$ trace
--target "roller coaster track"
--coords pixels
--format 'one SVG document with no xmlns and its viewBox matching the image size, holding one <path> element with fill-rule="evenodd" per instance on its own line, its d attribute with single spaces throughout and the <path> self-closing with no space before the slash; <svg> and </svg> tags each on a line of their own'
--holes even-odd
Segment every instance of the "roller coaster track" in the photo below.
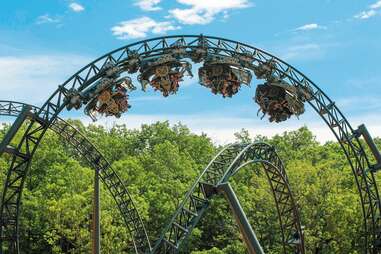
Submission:
<svg viewBox="0 0 381 254">
<path fill-rule="evenodd" d="M 216 194 L 214 190 L 219 184 L 225 183 L 242 168 L 253 163 L 261 163 L 266 175 L 271 188 L 276 205 L 282 238 L 283 253 L 305 253 L 303 232 L 302 232 L 298 207 L 293 197 L 284 166 L 281 160 L 273 147 L 265 143 L 255 143 L 251 144 L 233 144 L 224 148 L 218 154 L 209 164 L 201 174 L 188 192 L 185 198 L 176 211 L 167 227 L 163 231 L 160 238 L 155 244 L 151 253 L 178 253 L 182 243 L 191 233 L 208 208 L 211 198 Z"/>
<path fill-rule="evenodd" d="M 307 101 L 330 129 L 340 144 L 352 170 L 359 194 L 363 217 L 363 239 L 361 243 L 365 253 L 379 253 L 381 249 L 381 205 L 374 174 L 376 168 L 372 163 L 360 141 L 361 133 L 353 128 L 334 102 L 314 83 L 305 75 L 279 58 L 253 46 L 232 40 L 212 36 L 194 35 L 178 35 L 154 38 L 133 43 L 112 51 L 95 60 L 81 69 L 61 85 L 57 89 L 37 112 L 31 117 L 29 125 L 21 134 L 22 138 L 17 146 L 10 151 L 11 161 L 3 194 L 0 213 L 2 218 L 0 232 L 3 241 L 18 253 L 18 222 L 20 210 L 20 202 L 25 179 L 33 156 L 46 131 L 70 101 L 70 91 L 83 92 L 101 78 L 105 76 L 105 67 L 111 63 L 117 66 L 121 66 L 129 61 L 129 53 L 136 52 L 143 58 L 163 55 L 172 50 L 184 49 L 188 54 L 193 49 L 204 49 L 209 54 L 225 56 L 251 58 L 246 68 L 254 71 L 261 64 L 272 63 L 274 67 L 273 77 L 292 85 L 310 92 L 311 98 Z M 149 247 L 147 242 L 144 247 Z"/>
<path fill-rule="evenodd" d="M 85 161 L 95 170 L 99 171 L 101 180 L 114 199 L 127 228 L 130 233 L 135 246 L 140 246 L 149 243 L 148 237 L 145 228 L 131 196 L 128 190 L 116 172 L 112 168 L 110 164 L 96 147 L 79 131 L 73 126 L 61 118 L 57 118 L 50 126 L 50 129 L 60 136 L 61 139 L 72 146 L 76 152 L 76 156 L 78 156 Z M 10 101 L 0 101 L 0 116 L 12 116 L 17 117 L 26 106 L 29 106 L 33 112 L 37 112 L 39 110 L 37 107 L 18 102 Z"/>
<path fill-rule="evenodd" d="M 232 145 L 222 150 L 211 162 L 203 174 L 209 175 L 214 173 L 217 178 L 216 165 L 222 168 L 228 166 L 220 164 L 223 160 L 226 164 L 233 158 L 225 159 L 226 152 L 233 148 L 237 149 L 227 155 L 236 154 L 242 157 L 234 160 L 246 161 L 239 166 L 234 168 L 228 167 L 229 172 L 225 172 L 227 176 L 232 176 L 241 168 L 251 163 L 257 162 L 261 162 L 264 168 L 272 189 L 277 206 L 278 216 L 281 226 L 282 238 L 282 242 L 285 253 L 304 253 L 304 243 L 297 206 L 294 201 L 287 180 L 286 172 L 282 163 L 272 148 L 264 143 L 255 144 L 255 146 L 260 148 L 263 156 L 259 158 L 254 157 L 254 160 L 248 160 L 251 156 L 260 155 L 257 153 L 251 154 L 253 145 L 249 145 L 249 150 L 240 155 L 240 149 L 245 149 L 245 145 Z M 140 242 L 139 238 L 148 238 L 143 224 L 140 218 L 137 210 L 127 189 L 109 163 L 94 145 L 81 133 L 73 126 L 61 118 L 57 118 L 49 128 L 59 135 L 66 143 L 71 145 L 77 151 L 76 155 L 83 159 L 85 159 L 94 170 L 99 170 L 101 179 L 113 197 L 129 230 L 132 228 L 132 236 L 136 242 Z M 0 100 L 0 116 L 10 116 L 17 117 L 26 106 L 30 106 L 31 110 L 35 112 L 39 108 L 24 103 Z M 204 187 L 207 182 L 216 178 L 207 177 L 206 181 L 195 183 Z M 185 211 L 192 211 L 193 206 L 188 209 L 183 206 L 178 210 Z M 100 158 L 99 163 L 95 163 L 95 158 Z M 189 215 L 198 214 L 195 210 L 194 213 L 185 213 Z M 173 221 L 170 225 L 180 225 Z M 181 243 L 180 241 L 176 244 L 168 245 L 171 247 Z M 105 175 L 105 168 L 109 172 Z M 214 180 L 208 184 L 215 184 Z M 300 239 L 294 238 L 300 235 Z M 164 243 L 168 241 L 163 238 Z M 202 216 L 203 212 L 197 215 Z M 184 221 L 191 221 L 190 218 Z M 88 151 L 93 151 L 90 155 Z M 188 236 L 191 231 L 187 231 Z M 186 198 L 189 198 L 189 192 Z M 130 204 L 130 208 L 129 206 L 124 204 Z"/>
</svg>

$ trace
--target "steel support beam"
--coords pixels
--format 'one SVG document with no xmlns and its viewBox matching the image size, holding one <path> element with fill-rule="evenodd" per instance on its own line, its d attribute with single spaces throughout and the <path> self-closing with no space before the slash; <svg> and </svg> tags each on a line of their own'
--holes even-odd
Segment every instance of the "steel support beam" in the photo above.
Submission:
<svg viewBox="0 0 381 254">
<path fill-rule="evenodd" d="M 248 248 L 250 254 L 265 254 L 247 218 L 237 197 L 233 189 L 229 183 L 223 183 L 216 186 L 219 193 L 223 194 L 228 201 L 237 223 L 240 229 L 241 233 Z"/>
<path fill-rule="evenodd" d="M 93 254 L 100 254 L 100 231 L 100 182 L 99 171 L 95 169 L 94 174 L 94 190 L 93 211 Z"/>
<path fill-rule="evenodd" d="M 226 147 L 219 152 L 199 176 L 174 214 L 170 222 L 162 232 L 160 238 L 155 244 L 153 249 L 150 253 L 154 254 L 179 253 L 182 243 L 186 240 L 198 223 L 209 206 L 211 200 L 218 192 L 216 187 L 220 184 L 228 182 L 233 175 L 242 168 L 250 164 L 258 163 L 262 164 L 265 173 L 272 191 L 278 214 L 281 238 L 283 249 L 282 253 L 287 254 L 292 253 L 305 254 L 303 234 L 301 227 L 298 207 L 293 197 L 288 183 L 287 176 L 284 166 L 275 149 L 266 143 L 259 142 L 250 144 L 233 144 Z"/>
<path fill-rule="evenodd" d="M 376 165 L 372 165 L 372 169 L 370 170 L 376 171 L 381 169 L 381 156 L 380 152 L 377 147 L 374 141 L 369 132 L 364 124 L 361 124 L 358 128 L 358 130 L 357 130 L 363 137 L 365 141 L 369 147 L 376 161 Z"/>
<path fill-rule="evenodd" d="M 66 122 L 61 118 L 57 118 L 49 128 L 60 136 L 60 138 L 75 149 L 74 154 L 81 159 L 85 160 L 92 169 L 99 171 L 99 178 L 114 199 L 125 222 L 126 228 L 134 230 L 130 232 L 137 253 L 144 253 L 145 249 L 150 249 L 150 245 L 146 231 L 143 223 L 131 197 L 128 190 L 116 172 L 112 168 L 110 164 L 104 157 L 100 151 L 81 133 L 73 126 Z M 38 111 L 38 108 L 27 104 L 16 102 L 0 100 L 0 116 L 11 116 L 18 117 L 26 105 L 31 107 L 30 119 L 34 118 L 32 112 Z M 4 251 L 6 253 L 19 253 L 18 247 L 18 238 L 0 238 L 0 246 L 7 246 Z M 15 154 L 21 158 L 26 155 L 19 153 L 16 147 L 7 146 L 4 153 Z M 11 225 L 18 225 L 18 219 L 4 219 L 4 221 L 0 221 L 2 225 L 10 224 Z M 15 251 L 11 251 L 8 246 L 12 246 Z M 0 254 L 3 253 L 0 247 Z M 92 223 L 90 228 L 93 228 Z"/>
<path fill-rule="evenodd" d="M 31 107 L 27 105 L 25 105 L 13 124 L 4 137 L 0 144 L 0 157 L 2 153 L 6 151 L 12 150 L 13 149 L 8 149 L 8 147 L 22 125 L 25 121 L 29 114 L 31 109 Z"/>
</svg>

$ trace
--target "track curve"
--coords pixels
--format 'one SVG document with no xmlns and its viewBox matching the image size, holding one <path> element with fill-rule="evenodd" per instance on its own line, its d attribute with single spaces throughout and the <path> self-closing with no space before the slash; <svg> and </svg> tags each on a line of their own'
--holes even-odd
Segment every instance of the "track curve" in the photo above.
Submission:
<svg viewBox="0 0 381 254">
<path fill-rule="evenodd" d="M 219 184 L 228 182 L 230 178 L 242 168 L 253 163 L 261 163 L 265 172 L 272 191 L 276 206 L 281 230 L 283 250 L 283 254 L 294 253 L 305 254 L 304 238 L 301 226 L 298 207 L 293 197 L 284 166 L 281 160 L 273 147 L 265 143 L 260 142 L 251 144 L 233 144 L 222 149 L 199 176 L 174 214 L 169 224 L 163 231 L 160 238 L 155 244 L 151 253 L 177 253 L 182 243 L 191 233 L 208 208 L 210 199 L 215 195 L 211 190 Z"/>
<path fill-rule="evenodd" d="M 79 156 L 86 161 L 92 169 L 99 171 L 101 180 L 114 199 L 127 228 L 130 233 L 132 238 L 136 245 L 149 244 L 149 240 L 142 220 L 130 194 L 127 188 L 116 172 L 112 169 L 111 165 L 97 148 L 78 130 L 71 124 L 60 118 L 56 118 L 56 119 L 49 128 L 62 138 L 67 143 L 71 145 L 77 152 L 76 156 Z M 33 106 L 23 103 L 11 101 L 4 101 L 0 100 L 0 116 L 10 116 L 17 117 L 25 106 L 30 106 L 34 112 L 39 111 L 38 107 Z"/>
<path fill-rule="evenodd" d="M 8 184 L 4 190 L 0 212 L 3 219 L 0 231 L 3 240 L 8 242 L 18 253 L 18 221 L 20 210 L 20 202 L 25 178 L 32 158 L 47 129 L 54 121 L 68 103 L 70 91 L 82 92 L 106 73 L 103 67 L 111 63 L 117 66 L 127 63 L 131 52 L 135 52 L 142 58 L 167 54 L 168 50 L 181 49 L 187 50 L 196 49 L 202 49 L 211 54 L 249 59 L 246 68 L 254 71 L 258 66 L 269 62 L 273 63 L 272 76 L 296 87 L 302 88 L 312 94 L 308 102 L 330 129 L 340 144 L 352 170 L 360 197 L 364 221 L 363 246 L 365 253 L 378 253 L 381 249 L 381 204 L 372 165 L 359 138 L 358 134 L 352 127 L 334 102 L 314 83 L 305 75 L 284 61 L 258 48 L 236 41 L 212 36 L 194 35 L 176 35 L 160 37 L 133 43 L 112 51 L 95 60 L 81 69 L 61 85 L 49 98 L 35 115 L 25 132 L 12 157 L 6 180 Z"/>
</svg>

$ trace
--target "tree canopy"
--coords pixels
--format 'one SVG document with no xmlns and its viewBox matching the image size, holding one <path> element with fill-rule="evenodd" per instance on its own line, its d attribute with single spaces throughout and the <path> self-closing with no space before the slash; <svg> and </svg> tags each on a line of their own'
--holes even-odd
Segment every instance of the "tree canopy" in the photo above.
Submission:
<svg viewBox="0 0 381 254">
<path fill-rule="evenodd" d="M 186 126 L 179 124 L 172 126 L 167 122 L 159 122 L 149 125 L 142 125 L 140 129 L 132 130 L 123 125 L 117 125 L 110 129 L 94 125 L 84 126 L 80 121 L 70 121 L 79 129 L 101 150 L 128 187 L 142 216 L 152 242 L 155 241 L 197 176 L 221 147 L 215 144 L 205 135 L 194 135 Z M 287 132 L 270 138 L 261 136 L 251 137 L 245 129 L 236 134 L 237 141 L 246 142 L 265 141 L 275 146 L 280 156 L 284 160 L 292 189 L 300 209 L 308 253 L 361 253 L 362 218 L 358 194 L 351 171 L 338 143 L 332 142 L 320 144 L 307 128 L 303 127 L 295 131 Z M 89 253 L 91 248 L 90 232 L 92 205 L 93 173 L 86 163 L 74 155 L 73 148 L 61 141 L 55 133 L 49 131 L 35 156 L 26 185 L 23 196 L 21 220 L 21 248 L 29 253 Z M 266 253 L 281 253 L 279 226 L 273 198 L 266 178 L 257 164 L 243 169 L 233 178 L 232 184 L 249 219 Z M 213 200 L 208 211 L 181 250 L 185 253 L 202 254 L 247 253 L 240 234 L 226 201 L 220 196 Z M 101 197 L 101 208 L 102 253 L 128 253 L 132 243 L 116 206 L 110 194 L 102 188 Z M 0 160 L 1 176 L 3 182 L 8 163 L 3 156 Z M 4 135 L 9 126 L 0 129 L 0 139 Z M 377 144 L 381 144 L 381 140 L 376 139 Z"/>
</svg>

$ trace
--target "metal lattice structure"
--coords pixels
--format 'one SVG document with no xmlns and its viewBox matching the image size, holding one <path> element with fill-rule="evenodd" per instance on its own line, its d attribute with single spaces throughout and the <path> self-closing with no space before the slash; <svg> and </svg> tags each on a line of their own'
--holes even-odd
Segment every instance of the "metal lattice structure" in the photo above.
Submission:
<svg viewBox="0 0 381 254">
<path fill-rule="evenodd" d="M 73 147 L 76 154 L 75 155 L 87 162 L 92 169 L 99 171 L 101 180 L 114 199 L 118 207 L 126 226 L 130 233 L 136 249 L 134 250 L 138 253 L 147 248 L 150 249 L 150 243 L 143 223 L 130 194 L 127 188 L 117 174 L 112 168 L 110 164 L 102 154 L 82 133 L 69 123 L 60 118 L 57 118 L 50 127 L 65 143 L 69 144 Z M 17 117 L 27 105 L 29 106 L 33 112 L 37 112 L 39 110 L 37 107 L 18 102 L 10 101 L 0 101 L 0 116 L 10 116 Z M 143 247 L 136 248 L 141 245 Z"/>
<path fill-rule="evenodd" d="M 61 85 L 49 98 L 39 110 L 35 112 L 29 117 L 30 123 L 27 129 L 21 134 L 22 138 L 17 146 L 7 150 L 12 157 L 3 194 L 0 213 L 2 218 L 0 231 L 3 242 L 7 242 L 8 246 L 18 251 L 18 222 L 23 185 L 33 156 L 46 131 L 73 98 L 71 94 L 85 92 L 87 88 L 107 75 L 107 66 L 111 65 L 121 67 L 130 66 L 129 72 L 136 72 L 140 69 L 135 67 L 140 63 L 132 62 L 131 55 L 137 55 L 140 60 L 173 53 L 181 58 L 194 58 L 195 53 L 200 52 L 210 55 L 225 57 L 230 57 L 241 63 L 246 69 L 256 73 L 261 66 L 271 63 L 270 75 L 261 78 L 268 81 L 277 80 L 309 93 L 307 101 L 327 125 L 338 140 L 352 170 L 359 194 L 364 220 L 363 244 L 365 253 L 378 253 L 381 249 L 381 208 L 379 195 L 374 175 L 375 168 L 360 141 L 361 132 L 353 129 L 347 120 L 335 104 L 320 88 L 301 72 L 280 59 L 258 48 L 236 41 L 211 36 L 195 35 L 181 35 L 179 36 L 167 36 L 136 42 L 110 52 L 92 62 L 77 72 Z"/>
<path fill-rule="evenodd" d="M 213 188 L 217 187 L 220 184 L 228 182 L 230 178 L 242 168 L 253 163 L 260 163 L 264 170 L 271 188 L 276 205 L 281 232 L 282 237 L 283 253 L 305 253 L 303 232 L 302 231 L 298 207 L 293 197 L 288 181 L 287 175 L 283 164 L 273 147 L 265 143 L 254 143 L 252 144 L 233 144 L 222 149 L 203 171 L 188 192 L 185 198 L 176 211 L 167 227 L 164 229 L 159 240 L 155 244 L 151 253 L 178 253 L 182 243 L 191 233 L 206 211 L 214 194 Z"/>
</svg>

